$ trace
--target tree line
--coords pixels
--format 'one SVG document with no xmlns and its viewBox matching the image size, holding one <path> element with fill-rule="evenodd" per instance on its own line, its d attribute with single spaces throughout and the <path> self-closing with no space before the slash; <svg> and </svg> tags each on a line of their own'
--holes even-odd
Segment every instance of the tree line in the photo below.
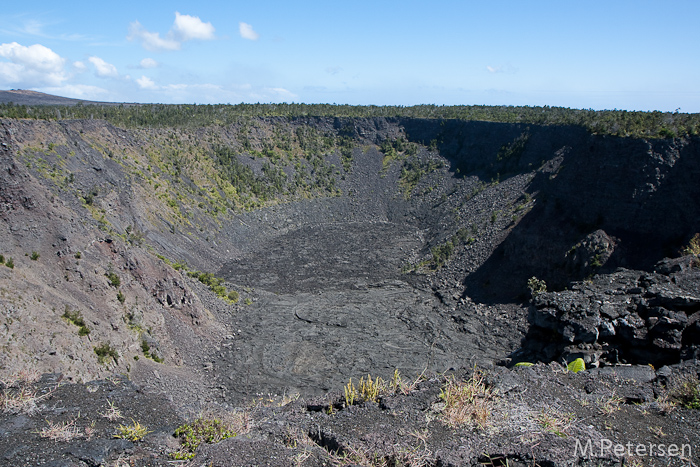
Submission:
<svg viewBox="0 0 700 467">
<path fill-rule="evenodd" d="M 545 125 L 573 125 L 583 127 L 592 133 L 625 137 L 668 138 L 700 135 L 700 115 L 676 112 L 574 109 L 564 107 L 459 105 L 453 106 L 424 105 L 406 106 L 363 106 L 328 104 L 298 104 L 294 103 L 268 104 L 227 104 L 207 105 L 185 104 L 80 104 L 73 106 L 31 106 L 8 103 L 0 105 L 0 118 L 56 120 L 73 119 L 103 119 L 117 126 L 130 128 L 157 127 L 199 127 L 239 123 L 251 118 L 270 117 L 300 118 L 305 117 L 371 118 L 375 117 L 396 118 L 453 119 L 469 121 L 480 121 Z"/>
</svg>

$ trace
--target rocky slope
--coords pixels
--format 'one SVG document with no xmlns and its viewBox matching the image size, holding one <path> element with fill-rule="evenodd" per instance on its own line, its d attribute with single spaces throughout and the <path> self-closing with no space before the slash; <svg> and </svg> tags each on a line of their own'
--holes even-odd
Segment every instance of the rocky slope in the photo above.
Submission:
<svg viewBox="0 0 700 467">
<path fill-rule="evenodd" d="M 237 440 L 255 452 L 328 463 L 329 449 L 348 453 L 358 440 L 389 462 L 396 446 L 422 451 L 426 465 L 468 465 L 486 462 L 483 453 L 520 462 L 543 461 L 565 466 L 572 438 L 560 445 L 516 442 L 510 426 L 484 444 L 440 426 L 439 393 L 445 381 L 435 374 L 451 369 L 488 367 L 491 384 L 512 404 L 501 380 L 525 378 L 515 386 L 558 385 L 549 366 L 530 371 L 495 368 L 520 361 L 562 362 L 581 356 L 591 365 L 636 364 L 672 365 L 696 357 L 699 292 L 696 259 L 657 262 L 676 255 L 700 228 L 699 203 L 700 147 L 698 139 L 641 140 L 593 135 L 579 128 L 414 119 L 269 118 L 242 119 L 233 125 L 188 129 L 122 129 L 98 120 L 61 121 L 9 120 L 0 121 L 0 242 L 0 308 L 3 312 L 1 376 L 12 392 L 20 370 L 62 374 L 63 381 L 87 383 L 121 373 L 145 393 L 166 394 L 175 415 L 168 422 L 148 421 L 164 432 L 204 407 L 234 412 L 257 396 L 272 400 L 299 393 L 306 402 L 260 415 L 249 441 Z M 348 381 L 370 374 L 387 378 L 397 369 L 404 375 L 430 375 L 417 392 L 381 397 L 382 403 L 323 417 Z M 137 465 L 148 465 L 173 446 L 153 434 L 143 457 L 131 446 L 99 441 L 104 456 L 97 462 L 74 456 L 61 465 L 113 465 L 128 454 Z M 665 394 L 660 379 L 695 371 L 692 367 L 644 376 L 645 397 L 624 399 L 652 404 Z M 424 426 L 416 420 L 375 445 L 369 442 L 384 426 L 383 417 L 420 417 L 433 412 L 437 420 Z M 37 419 L 22 412 L 5 415 L 3 429 L 10 440 L 38 429 Z M 263 419 L 302 434 L 310 450 L 285 452 L 284 436 L 263 423 Z M 659 414 L 658 427 L 697 431 L 694 415 L 685 414 L 677 427 Z M 210 447 L 198 459 L 225 465 L 223 447 Z M 535 277 L 550 287 L 531 301 L 528 280 Z M 10 465 L 37 465 L 37 457 L 5 457 Z M 536 424 L 538 411 L 509 415 Z M 344 418 L 368 431 L 350 435 Z M 522 407 L 538 407 L 535 395 L 523 396 Z M 550 403 L 569 405 L 584 393 L 562 402 L 554 392 Z M 81 391 L 90 385 L 60 386 L 56 391 Z M 399 437 L 416 432 L 416 443 L 403 443 Z M 581 425 L 581 431 L 599 440 L 602 435 Z M 582 378 L 604 381 L 607 376 L 591 373 Z M 585 389 L 572 379 L 572 394 Z M 445 439 L 438 446 L 421 439 Z M 615 440 L 630 438 L 623 429 Z M 575 419 L 587 419 L 583 408 Z"/>
</svg>

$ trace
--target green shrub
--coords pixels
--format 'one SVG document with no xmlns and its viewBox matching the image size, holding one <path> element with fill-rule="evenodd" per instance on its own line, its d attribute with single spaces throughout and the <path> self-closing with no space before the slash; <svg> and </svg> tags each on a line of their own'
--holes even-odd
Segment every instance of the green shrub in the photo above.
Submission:
<svg viewBox="0 0 700 467">
<path fill-rule="evenodd" d="M 663 138 L 674 138 L 677 136 L 675 132 L 667 128 L 661 128 L 658 132 L 659 136 Z"/>
<path fill-rule="evenodd" d="M 0 254 L 0 265 L 5 263 L 5 259 L 4 255 Z"/>
<path fill-rule="evenodd" d="M 79 327 L 78 336 L 85 336 L 90 333 L 90 329 L 86 324 L 82 316 L 81 312 L 77 310 L 71 311 L 69 307 L 66 305 L 63 316 L 62 317 L 70 322 L 75 325 Z"/>
<path fill-rule="evenodd" d="M 545 281 L 541 280 L 534 276 L 528 280 L 527 285 L 530 290 L 532 297 L 534 297 L 542 293 L 547 293 L 547 287 Z"/>
<path fill-rule="evenodd" d="M 39 259 L 40 255 L 37 251 L 32 251 L 30 258 L 31 260 L 35 261 Z"/>
<path fill-rule="evenodd" d="M 178 427 L 174 434 L 176 438 L 180 438 L 181 446 L 180 450 L 172 454 L 173 458 L 179 460 L 187 460 L 192 459 L 198 446 L 202 443 L 213 444 L 237 435 L 235 429 L 231 424 L 227 424 L 218 419 L 211 419 L 199 418 L 190 424 L 185 424 Z"/>
<path fill-rule="evenodd" d="M 117 294 L 117 298 L 119 302 L 123 304 L 125 301 L 125 296 L 121 290 L 119 290 Z"/>
<path fill-rule="evenodd" d="M 118 275 L 112 271 L 110 271 L 104 274 L 109 279 L 110 283 L 111 286 L 115 287 L 119 287 L 121 283 L 120 279 Z"/>
<path fill-rule="evenodd" d="M 10 256 L 5 263 L 6 266 L 11 269 L 14 269 L 14 262 L 12 258 Z"/>
<path fill-rule="evenodd" d="M 117 351 L 108 343 L 103 343 L 98 346 L 94 347 L 94 351 L 98 358 L 99 363 L 103 364 L 107 364 L 109 362 L 110 358 L 114 360 L 115 364 L 118 361 L 119 355 Z"/>
<path fill-rule="evenodd" d="M 683 249 L 681 253 L 684 255 L 700 255 L 700 233 L 696 233 L 689 242 L 689 244 L 685 247 Z"/>
<path fill-rule="evenodd" d="M 82 255 L 80 251 L 79 251 L 75 253 L 74 257 L 77 259 L 81 259 Z"/>
<path fill-rule="evenodd" d="M 117 434 L 113 435 L 116 438 L 126 439 L 133 442 L 136 442 L 142 439 L 145 435 L 149 433 L 146 426 L 142 425 L 138 422 L 132 419 L 132 425 L 120 425 L 117 429 Z"/>
<path fill-rule="evenodd" d="M 240 297 L 238 292 L 236 291 L 229 291 L 227 297 L 229 301 L 233 303 L 237 303 L 238 302 Z"/>
</svg>

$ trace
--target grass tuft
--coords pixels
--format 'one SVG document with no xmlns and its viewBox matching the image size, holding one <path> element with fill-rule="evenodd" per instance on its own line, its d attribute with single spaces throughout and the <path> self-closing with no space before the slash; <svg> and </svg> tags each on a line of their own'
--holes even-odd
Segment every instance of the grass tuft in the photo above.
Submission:
<svg viewBox="0 0 700 467">
<path fill-rule="evenodd" d="M 485 381 L 485 375 L 481 371 L 475 370 L 471 377 L 466 381 L 458 381 L 452 376 L 448 378 L 439 396 L 444 403 L 442 414 L 443 421 L 451 427 L 455 427 L 466 424 L 474 424 L 481 428 L 485 427 L 490 416 L 493 404 L 497 396 L 495 391 L 488 387 Z"/>
<path fill-rule="evenodd" d="M 149 432 L 145 426 L 136 421 L 132 419 L 132 425 L 121 425 L 117 428 L 117 432 L 114 436 L 115 438 L 126 439 L 130 441 L 135 442 L 139 441 L 145 437 Z"/>
</svg>

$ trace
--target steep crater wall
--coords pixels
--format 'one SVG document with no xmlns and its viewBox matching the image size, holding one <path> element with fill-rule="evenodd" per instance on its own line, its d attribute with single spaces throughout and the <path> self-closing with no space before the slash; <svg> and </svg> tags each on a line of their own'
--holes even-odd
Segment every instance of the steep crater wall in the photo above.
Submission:
<svg viewBox="0 0 700 467">
<path fill-rule="evenodd" d="M 55 345 L 48 325 L 40 332 L 41 352 L 53 346 L 50 369 L 80 354 L 83 377 L 117 369 L 145 376 L 155 363 L 144 355 L 164 357 L 163 368 L 185 367 L 224 400 L 290 389 L 319 393 L 370 372 L 389 375 L 395 367 L 409 373 L 503 360 L 519 348 L 528 328 L 528 280 L 535 275 L 556 290 L 595 274 L 609 273 L 619 266 L 646 270 L 664 256 L 674 254 L 700 229 L 697 180 L 700 170 L 698 139 L 640 140 L 592 135 L 579 128 L 474 122 L 407 119 L 260 118 L 222 127 L 190 129 L 120 129 L 101 121 L 3 121 L 2 235 L 4 254 L 18 259 L 36 249 L 43 261 L 21 260 L 17 274 L 2 268 L 2 288 L 28 290 L 27 273 L 38 288 L 32 303 L 4 297 L 5 313 L 15 319 L 5 334 L 6 344 L 23 348 L 16 317 L 48 316 L 73 331 L 60 317 L 66 306 L 80 309 L 93 330 L 90 339 L 113 343 L 120 355 L 112 367 L 98 363 L 84 337 Z M 223 300 L 196 279 L 195 272 L 207 272 L 225 279 L 225 289 L 239 293 L 239 302 Z M 105 278 L 111 271 L 122 277 L 121 297 Z M 38 346 L 32 339 L 27 358 L 33 357 Z M 563 350 L 558 347 L 548 358 L 558 358 Z"/>
</svg>

